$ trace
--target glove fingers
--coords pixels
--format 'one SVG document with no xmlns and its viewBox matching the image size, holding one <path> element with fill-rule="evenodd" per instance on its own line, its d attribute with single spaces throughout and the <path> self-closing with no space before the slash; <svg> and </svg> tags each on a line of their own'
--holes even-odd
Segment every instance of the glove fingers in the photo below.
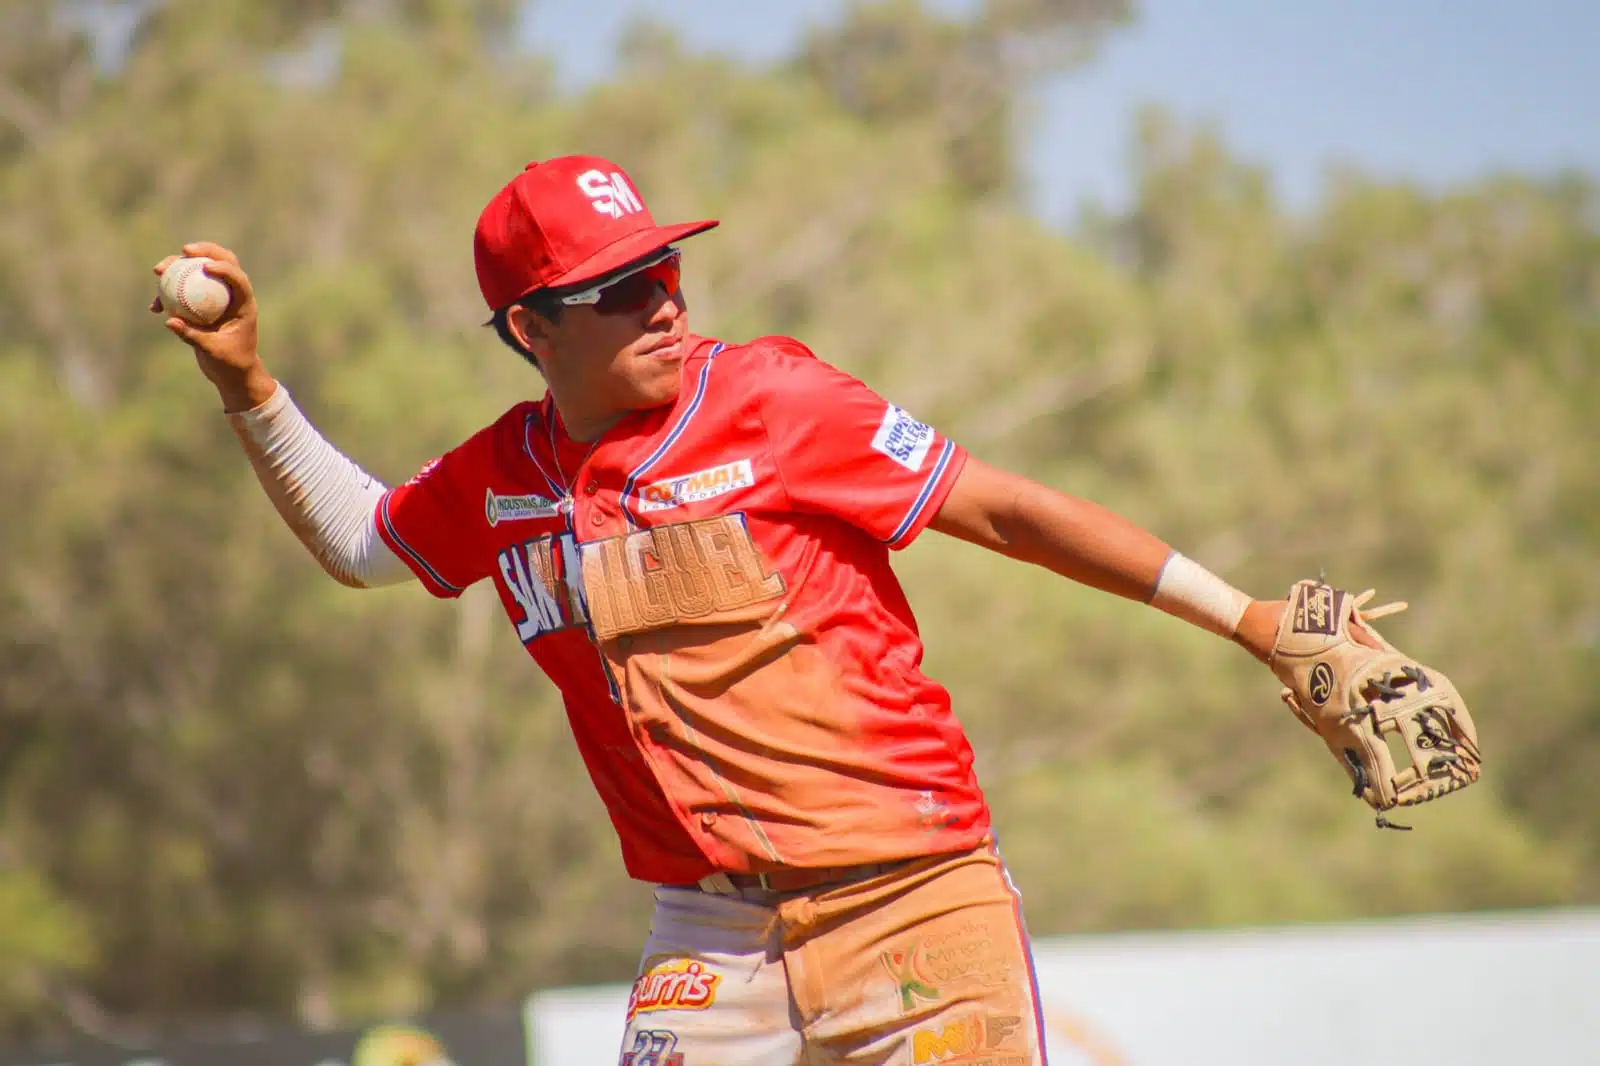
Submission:
<svg viewBox="0 0 1600 1066">
<path fill-rule="evenodd" d="M 1407 609 L 1409 605 L 1407 601 L 1396 601 L 1368 610 L 1360 610 L 1359 615 L 1363 621 L 1369 622 L 1400 613 Z"/>
</svg>

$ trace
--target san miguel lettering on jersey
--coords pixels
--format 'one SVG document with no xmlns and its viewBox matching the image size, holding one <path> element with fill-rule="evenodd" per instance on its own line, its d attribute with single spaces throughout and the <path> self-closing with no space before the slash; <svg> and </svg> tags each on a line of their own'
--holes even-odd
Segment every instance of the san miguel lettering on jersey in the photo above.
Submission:
<svg viewBox="0 0 1600 1066">
<path fill-rule="evenodd" d="M 590 626 L 601 641 L 630 633 L 701 620 L 781 597 L 786 589 L 782 577 L 766 567 L 741 515 L 724 515 L 648 529 L 600 541 L 578 544 L 570 533 L 548 535 L 508 546 L 499 553 L 499 571 L 508 590 L 522 611 L 515 627 L 522 642 L 575 626 Z"/>
<path fill-rule="evenodd" d="M 524 644 L 544 635 L 589 622 L 583 582 L 569 580 L 567 576 L 582 573 L 575 539 L 568 533 L 558 535 L 550 534 L 501 549 L 498 558 L 499 571 L 507 589 L 520 608 L 522 617 L 514 621 L 518 635 Z"/>
<path fill-rule="evenodd" d="M 782 576 L 767 569 L 741 515 L 721 515 L 699 520 L 638 531 L 629 535 L 582 545 L 583 570 L 594 633 L 602 640 L 634 632 L 699 620 L 783 596 L 785 588 Z"/>
</svg>

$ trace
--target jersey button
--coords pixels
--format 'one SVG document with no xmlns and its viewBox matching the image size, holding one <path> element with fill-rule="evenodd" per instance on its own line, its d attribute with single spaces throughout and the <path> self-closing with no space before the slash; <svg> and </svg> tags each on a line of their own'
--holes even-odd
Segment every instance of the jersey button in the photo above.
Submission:
<svg viewBox="0 0 1600 1066">
<path fill-rule="evenodd" d="M 718 816 L 715 811 L 706 811 L 701 814 L 700 819 L 702 827 L 708 830 L 715 824 Z"/>
<path fill-rule="evenodd" d="M 600 526 L 604 524 L 605 520 L 605 516 L 597 510 L 592 516 L 591 524 L 595 526 Z"/>
<path fill-rule="evenodd" d="M 586 494 L 593 495 L 599 490 L 599 483 L 595 480 L 591 480 L 585 487 Z"/>
</svg>

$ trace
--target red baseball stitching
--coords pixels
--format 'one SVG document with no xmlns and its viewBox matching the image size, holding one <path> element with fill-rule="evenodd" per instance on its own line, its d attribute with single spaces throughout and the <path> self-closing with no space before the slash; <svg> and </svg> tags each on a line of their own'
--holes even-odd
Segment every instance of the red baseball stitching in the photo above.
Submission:
<svg viewBox="0 0 1600 1066">
<path fill-rule="evenodd" d="M 195 274 L 204 272 L 204 262 L 197 262 L 192 266 L 186 269 L 180 274 L 177 287 L 177 296 L 180 306 L 186 310 L 196 319 L 203 319 L 200 309 L 189 298 L 187 291 L 187 283 Z"/>
</svg>

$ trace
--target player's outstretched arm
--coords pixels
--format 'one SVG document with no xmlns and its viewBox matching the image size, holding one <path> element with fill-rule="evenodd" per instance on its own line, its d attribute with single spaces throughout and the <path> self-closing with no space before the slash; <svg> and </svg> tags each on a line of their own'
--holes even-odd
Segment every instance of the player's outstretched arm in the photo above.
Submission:
<svg viewBox="0 0 1600 1066">
<path fill-rule="evenodd" d="M 1363 611 L 1371 590 L 1354 595 L 1318 580 L 1297 581 L 1290 590 L 1293 601 L 1254 601 L 1131 522 L 1090 501 L 1068 496 L 968 457 L 931 527 L 1103 590 L 1151 604 L 1243 645 L 1283 683 L 1282 698 L 1300 721 L 1320 737 L 1353 786 L 1353 792 L 1378 812 L 1377 826 L 1404 829 L 1382 815 L 1394 807 L 1424 803 L 1466 788 L 1480 779 L 1481 758 L 1476 729 L 1458 690 L 1446 675 L 1384 641 L 1367 623 L 1404 607 L 1404 603 Z M 1406 754 L 1398 758 L 1390 743 L 1398 737 Z"/>
<path fill-rule="evenodd" d="M 1266 664 L 1273 648 L 1286 601 L 1257 601 L 1228 585 L 1148 531 L 1093 501 L 1070 496 L 970 457 L 930 527 L 1018 560 L 1038 565 L 1077 582 L 1156 607 L 1237 642 Z"/>
<path fill-rule="evenodd" d="M 183 255 L 214 260 L 205 270 L 228 285 L 232 295 L 227 311 L 213 323 L 200 326 L 173 315 L 165 318 L 165 327 L 191 347 L 202 372 L 216 388 L 226 414 L 260 482 L 282 519 L 332 577 L 355 588 L 401 583 L 414 575 L 378 536 L 373 512 L 386 487 L 326 442 L 295 405 L 287 390 L 269 374 L 257 350 L 257 305 L 251 282 L 233 253 L 220 245 L 203 242 L 184 245 Z M 153 268 L 158 277 L 179 257 L 169 255 Z M 159 297 L 151 303 L 150 311 L 164 314 Z"/>
</svg>

